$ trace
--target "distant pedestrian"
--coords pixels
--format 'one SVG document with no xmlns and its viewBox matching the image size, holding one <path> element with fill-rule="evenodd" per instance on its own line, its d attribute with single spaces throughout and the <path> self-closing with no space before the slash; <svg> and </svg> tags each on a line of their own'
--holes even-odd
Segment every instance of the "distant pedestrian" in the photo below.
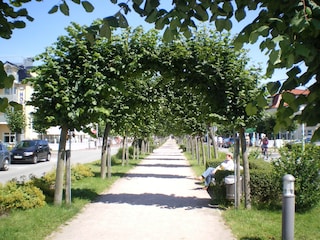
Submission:
<svg viewBox="0 0 320 240">
<path fill-rule="evenodd" d="M 223 139 L 220 135 L 218 138 L 218 147 L 221 148 L 223 147 Z"/>
<path fill-rule="evenodd" d="M 267 136 L 266 136 L 261 140 L 262 144 L 261 147 L 262 153 L 263 155 L 267 155 L 268 150 L 268 146 L 269 142 Z"/>
</svg>

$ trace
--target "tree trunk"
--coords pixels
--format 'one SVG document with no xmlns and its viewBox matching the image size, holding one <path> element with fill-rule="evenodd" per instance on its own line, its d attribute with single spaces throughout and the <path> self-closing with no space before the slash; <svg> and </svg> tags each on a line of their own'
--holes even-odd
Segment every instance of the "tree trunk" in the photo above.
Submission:
<svg viewBox="0 0 320 240">
<path fill-rule="evenodd" d="M 64 163 L 65 155 L 66 145 L 68 130 L 68 126 L 61 126 L 60 140 L 59 144 L 58 155 L 56 173 L 55 185 L 54 200 L 54 205 L 60 205 L 62 204 L 63 192 L 64 172 Z"/>
<path fill-rule="evenodd" d="M 138 138 L 137 141 L 136 145 L 137 149 L 136 148 L 137 152 L 137 159 L 141 158 L 140 157 L 140 142 Z"/>
<path fill-rule="evenodd" d="M 129 163 L 129 149 L 128 138 L 126 138 L 125 150 L 126 154 L 125 153 L 126 165 L 130 164 Z"/>
<path fill-rule="evenodd" d="M 126 140 L 127 142 L 126 136 L 123 137 L 122 148 L 122 166 L 126 165 L 125 164 L 125 152 Z"/>
<path fill-rule="evenodd" d="M 20 142 L 21 140 L 21 135 L 23 134 L 19 133 L 16 133 L 16 143 Z"/>
<path fill-rule="evenodd" d="M 108 138 L 109 133 L 111 129 L 110 123 L 109 125 L 107 122 L 105 129 L 103 137 L 103 141 L 101 153 L 101 166 L 100 175 L 102 179 L 105 179 L 106 175 L 107 156 Z"/>
<path fill-rule="evenodd" d="M 136 139 L 134 139 L 132 143 L 133 149 L 133 160 L 137 159 L 136 158 Z"/>
<path fill-rule="evenodd" d="M 245 130 L 244 128 L 240 128 L 239 134 L 240 138 L 240 142 L 242 151 L 242 156 L 244 172 L 244 188 L 245 199 L 244 201 L 246 210 L 247 209 L 251 209 L 251 202 L 250 183 L 250 174 L 249 169 L 248 154 L 248 150 L 246 145 L 245 134 Z"/>
<path fill-rule="evenodd" d="M 195 145 L 196 149 L 196 157 L 198 165 L 200 165 L 200 157 L 199 144 L 198 139 L 199 138 L 195 137 L 195 143 L 196 147 Z"/>
<path fill-rule="evenodd" d="M 207 133 L 207 159 L 210 160 L 211 158 L 211 143 L 209 131 Z"/>
<path fill-rule="evenodd" d="M 108 142 L 107 147 L 107 174 L 108 178 L 111 178 L 111 146 L 110 142 Z"/>
<path fill-rule="evenodd" d="M 212 141 L 214 156 L 215 159 L 219 158 L 218 157 L 218 153 L 217 144 L 215 140 L 215 132 L 213 127 L 208 126 L 209 134 L 210 132 L 210 137 Z"/>
<path fill-rule="evenodd" d="M 69 133 L 69 150 L 66 151 L 66 155 L 65 157 L 66 163 L 65 172 L 66 170 L 65 176 L 66 174 L 65 185 L 65 200 L 67 205 L 71 205 L 72 196 L 71 195 L 72 186 L 71 185 L 71 138 L 72 136 L 70 130 Z"/>
<path fill-rule="evenodd" d="M 240 145 L 239 138 L 237 138 L 234 136 L 235 141 L 234 158 L 236 166 L 235 168 L 236 186 L 235 203 L 235 207 L 236 209 L 240 206 L 241 194 L 240 195 L 242 188 L 242 183 L 240 180 L 240 161 L 239 157 L 240 149 Z"/>
<path fill-rule="evenodd" d="M 200 141 L 201 145 L 202 155 L 203 165 L 206 166 L 206 159 L 205 152 L 205 148 L 204 144 L 203 139 L 204 138 L 200 137 Z"/>
</svg>

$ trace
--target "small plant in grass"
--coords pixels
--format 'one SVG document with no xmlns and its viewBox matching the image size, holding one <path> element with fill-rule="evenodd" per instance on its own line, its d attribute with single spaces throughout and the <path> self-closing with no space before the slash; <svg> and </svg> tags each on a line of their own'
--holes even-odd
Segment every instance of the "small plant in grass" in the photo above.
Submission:
<svg viewBox="0 0 320 240">
<path fill-rule="evenodd" d="M 256 148 L 252 150 L 251 150 L 248 157 L 250 163 L 251 160 L 256 160 L 260 158 L 261 154 L 260 155 L 261 151 L 257 148 Z"/>
<path fill-rule="evenodd" d="M 39 188 L 43 193 L 46 197 L 46 202 L 52 202 L 54 195 L 56 173 L 53 170 L 45 174 L 39 178 L 35 176 L 33 176 L 31 177 L 30 184 L 31 184 Z"/>
<path fill-rule="evenodd" d="M 71 167 L 73 168 L 71 170 L 72 174 L 72 180 L 79 180 L 86 177 L 90 177 L 94 176 L 94 174 L 91 169 L 91 168 L 85 165 L 81 164 L 77 164 Z"/>
</svg>

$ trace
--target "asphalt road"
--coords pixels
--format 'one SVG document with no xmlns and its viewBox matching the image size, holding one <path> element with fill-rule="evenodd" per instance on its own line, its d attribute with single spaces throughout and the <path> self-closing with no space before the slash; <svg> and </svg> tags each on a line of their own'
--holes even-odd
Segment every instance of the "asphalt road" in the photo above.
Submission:
<svg viewBox="0 0 320 240">
<path fill-rule="evenodd" d="M 0 171 L 0 183 L 4 184 L 6 182 L 15 178 L 18 180 L 28 179 L 31 174 L 35 176 L 40 177 L 45 173 L 50 171 L 56 169 L 57 157 L 57 151 L 53 151 L 51 156 L 51 160 L 46 162 L 38 162 L 37 164 L 27 163 L 17 163 L 11 164 L 8 171 Z M 81 164 L 94 161 L 99 160 L 101 156 L 101 148 L 97 149 L 89 149 L 75 150 L 71 152 L 71 164 L 81 163 Z M 118 150 L 119 147 L 111 147 L 111 155 L 115 154 Z"/>
</svg>

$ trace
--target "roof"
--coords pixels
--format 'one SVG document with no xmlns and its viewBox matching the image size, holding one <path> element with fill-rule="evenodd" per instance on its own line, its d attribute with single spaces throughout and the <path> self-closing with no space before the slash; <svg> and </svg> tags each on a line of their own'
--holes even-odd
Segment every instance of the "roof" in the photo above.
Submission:
<svg viewBox="0 0 320 240">
<path fill-rule="evenodd" d="M 282 97 L 282 93 L 278 93 L 272 96 L 272 102 L 269 108 L 270 109 L 277 109 L 279 107 Z M 295 89 L 291 90 L 287 90 L 283 92 L 288 92 L 296 96 L 304 95 L 306 96 L 310 93 L 309 89 Z M 285 105 L 287 105 L 286 102 Z"/>
</svg>

